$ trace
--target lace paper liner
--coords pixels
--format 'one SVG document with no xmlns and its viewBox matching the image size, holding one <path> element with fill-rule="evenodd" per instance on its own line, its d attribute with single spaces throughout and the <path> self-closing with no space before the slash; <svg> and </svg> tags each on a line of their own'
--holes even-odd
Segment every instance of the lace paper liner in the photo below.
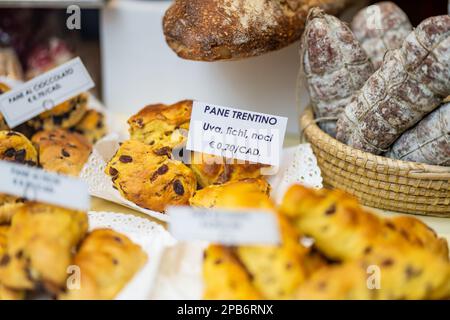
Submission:
<svg viewBox="0 0 450 320">
<path fill-rule="evenodd" d="M 163 221 L 168 221 L 170 217 L 165 214 L 140 207 L 123 197 L 118 190 L 114 189 L 110 177 L 104 173 L 107 163 L 114 155 L 119 147 L 119 142 L 127 138 L 125 135 L 117 133 L 111 133 L 96 143 L 92 153 L 82 171 L 80 176 L 88 185 L 89 193 L 93 196 L 98 197 L 125 206 Z M 279 202 L 287 188 L 294 183 L 300 183 L 307 186 L 318 188 L 322 188 L 322 181 L 321 172 L 317 164 L 317 161 L 309 144 L 301 144 L 294 147 L 286 148 L 283 151 L 281 163 L 282 164 L 274 175 L 268 178 L 268 182 L 272 185 L 272 197 Z"/>
<path fill-rule="evenodd" d="M 127 214 L 108 212 L 98 212 L 92 211 L 88 213 L 90 229 L 105 228 L 110 228 L 127 236 L 134 242 L 140 245 L 147 254 L 148 261 L 119 294 L 116 298 L 118 300 L 142 300 L 149 299 L 154 285 L 162 255 L 166 247 L 174 245 L 175 241 L 165 229 L 160 225 L 147 219 Z"/>
</svg>

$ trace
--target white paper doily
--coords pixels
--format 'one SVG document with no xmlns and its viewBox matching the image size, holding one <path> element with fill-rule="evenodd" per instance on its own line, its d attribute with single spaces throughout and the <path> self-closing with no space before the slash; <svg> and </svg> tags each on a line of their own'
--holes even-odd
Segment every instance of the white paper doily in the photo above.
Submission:
<svg viewBox="0 0 450 320">
<path fill-rule="evenodd" d="M 162 255 L 166 247 L 174 245 L 175 241 L 165 229 L 160 225 L 147 219 L 126 214 L 107 212 L 98 212 L 92 211 L 88 213 L 90 229 L 107 228 L 112 229 L 127 236 L 134 242 L 140 245 L 147 254 L 148 260 L 144 266 L 134 277 L 119 294 L 116 298 L 118 300 L 140 300 L 149 299 L 154 285 Z"/>
<path fill-rule="evenodd" d="M 119 143 L 126 138 L 123 134 L 117 133 L 111 133 L 96 143 L 90 156 L 80 175 L 81 179 L 85 181 L 88 185 L 89 193 L 93 196 L 105 199 L 130 208 L 164 221 L 168 221 L 169 217 L 167 215 L 154 211 L 142 208 L 122 197 L 118 190 L 114 189 L 110 177 L 104 173 L 107 163 L 114 155 L 119 147 Z M 296 183 L 300 183 L 310 187 L 322 188 L 322 179 L 320 169 L 317 165 L 317 161 L 309 144 L 301 144 L 297 146 L 283 149 L 281 165 L 268 180 L 272 187 L 272 196 L 278 203 L 289 186 Z"/>
</svg>

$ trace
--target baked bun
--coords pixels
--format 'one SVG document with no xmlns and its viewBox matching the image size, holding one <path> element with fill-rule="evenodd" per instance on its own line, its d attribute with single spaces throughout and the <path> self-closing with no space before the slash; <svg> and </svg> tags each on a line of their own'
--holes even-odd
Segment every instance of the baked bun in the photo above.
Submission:
<svg viewBox="0 0 450 320">
<path fill-rule="evenodd" d="M 211 185 L 203 189 L 197 191 L 193 197 L 189 201 L 192 206 L 208 208 L 218 207 L 223 208 L 248 208 L 255 207 L 265 209 L 273 209 L 275 204 L 269 199 L 270 185 L 265 180 L 259 179 L 245 179 L 238 181 L 233 181 L 220 185 Z"/>
<path fill-rule="evenodd" d="M 240 180 L 250 178 L 261 178 L 263 177 L 261 169 L 268 166 L 262 164 L 250 163 L 239 163 L 235 160 L 226 159 L 222 157 L 197 152 L 193 152 L 192 154 L 190 166 L 196 176 L 198 182 L 201 187 L 205 187 L 214 184 L 222 184 L 231 181 Z"/>
<path fill-rule="evenodd" d="M 85 114 L 79 123 L 72 128 L 72 130 L 82 135 L 92 144 L 94 144 L 106 134 L 107 130 L 105 122 L 105 118 L 104 114 L 96 110 L 90 109 Z"/>
<path fill-rule="evenodd" d="M 7 251 L 0 265 L 0 283 L 10 288 L 20 290 L 24 289 L 29 290 L 34 289 L 39 285 L 43 285 L 53 293 L 65 287 L 68 266 L 72 264 L 72 252 L 78 243 L 86 234 L 88 227 L 88 219 L 86 213 L 49 205 L 31 202 L 19 207 L 13 215 L 11 226 L 7 239 Z"/>
<path fill-rule="evenodd" d="M 11 220 L 16 208 L 23 205 L 25 201 L 25 199 L 18 197 L 2 193 L 0 193 L 0 224 L 10 223 Z"/>
<path fill-rule="evenodd" d="M 186 205 L 196 189 L 197 183 L 194 175 L 190 169 L 181 162 L 170 159 L 170 150 L 166 147 L 159 149 L 155 149 L 151 146 L 135 140 L 124 141 L 118 150 L 115 156 L 111 159 L 106 168 L 105 173 L 111 176 L 114 186 L 118 189 L 122 196 L 141 207 L 156 211 L 163 212 L 168 205 Z"/>
<path fill-rule="evenodd" d="M 38 155 L 36 150 L 33 145 L 23 134 L 13 131 L 0 131 L 0 160 L 9 161 L 21 164 L 24 164 L 33 166 L 37 165 L 38 161 Z"/>
<path fill-rule="evenodd" d="M 51 109 L 40 114 L 36 117 L 28 121 L 27 124 L 36 130 L 50 130 L 58 128 L 62 128 L 66 129 L 75 126 L 83 117 L 87 109 L 88 95 L 87 93 L 82 93 L 58 105 Z"/>
<path fill-rule="evenodd" d="M 203 277 L 205 286 L 203 293 L 203 298 L 209 300 L 215 299 L 220 300 L 243 300 L 262 299 L 263 297 L 251 283 L 251 276 L 242 265 L 232 252 L 228 249 L 222 246 L 216 245 L 211 245 L 204 251 L 203 270 Z"/>
<path fill-rule="evenodd" d="M 84 137 L 77 133 L 70 132 L 62 129 L 51 130 L 41 131 L 34 135 L 32 140 L 39 152 L 39 156 L 40 164 L 44 170 L 72 176 L 78 176 L 84 165 L 87 161 L 92 149 L 91 145 Z"/>
<path fill-rule="evenodd" d="M 24 299 L 25 295 L 23 291 L 18 291 L 10 289 L 5 286 L 0 282 L 0 301 L 5 300 L 20 300 Z M 4 261 L 7 251 L 8 235 L 10 228 L 10 226 L 0 225 L 0 261 Z"/>
<path fill-rule="evenodd" d="M 141 248 L 124 235 L 109 229 L 96 229 L 89 234 L 83 241 L 77 253 L 74 258 L 74 265 L 79 267 L 81 275 L 80 288 L 72 290 L 69 288 L 58 298 L 65 300 L 109 300 L 115 298 L 116 296 L 142 267 L 145 263 L 147 259 L 146 253 Z"/>
<path fill-rule="evenodd" d="M 160 104 L 150 105 L 147 106 L 134 115 L 128 120 L 130 136 L 132 140 L 136 140 L 155 148 L 168 147 L 172 149 L 186 142 L 192 108 L 192 100 L 184 100 L 171 105 Z"/>
</svg>

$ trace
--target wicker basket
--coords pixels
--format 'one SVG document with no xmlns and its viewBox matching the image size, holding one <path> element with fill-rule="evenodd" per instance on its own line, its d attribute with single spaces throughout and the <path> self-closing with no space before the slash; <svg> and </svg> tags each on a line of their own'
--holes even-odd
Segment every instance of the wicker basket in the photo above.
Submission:
<svg viewBox="0 0 450 320">
<path fill-rule="evenodd" d="M 338 141 L 322 131 L 314 121 L 314 117 L 311 107 L 305 111 L 299 122 L 304 135 L 311 144 L 321 169 L 325 186 L 339 188 L 344 190 L 357 197 L 365 205 L 386 210 L 409 213 L 445 217 L 450 217 L 450 167 L 435 166 L 418 163 L 401 161 L 371 154 L 350 147 Z"/>
</svg>

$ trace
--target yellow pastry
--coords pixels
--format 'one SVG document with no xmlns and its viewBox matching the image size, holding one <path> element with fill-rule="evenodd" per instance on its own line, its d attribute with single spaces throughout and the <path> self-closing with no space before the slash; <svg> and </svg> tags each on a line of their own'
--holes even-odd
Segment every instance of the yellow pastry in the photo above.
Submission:
<svg viewBox="0 0 450 320">
<path fill-rule="evenodd" d="M 64 294 L 60 295 L 60 299 L 82 300 L 93 299 L 100 300 L 113 299 L 142 267 L 145 263 L 147 259 L 145 252 L 137 245 L 124 235 L 109 229 L 97 229 L 90 233 L 82 243 L 81 246 L 74 259 L 74 265 L 78 267 L 81 278 L 80 281 L 80 287 L 68 288 Z"/>
</svg>

